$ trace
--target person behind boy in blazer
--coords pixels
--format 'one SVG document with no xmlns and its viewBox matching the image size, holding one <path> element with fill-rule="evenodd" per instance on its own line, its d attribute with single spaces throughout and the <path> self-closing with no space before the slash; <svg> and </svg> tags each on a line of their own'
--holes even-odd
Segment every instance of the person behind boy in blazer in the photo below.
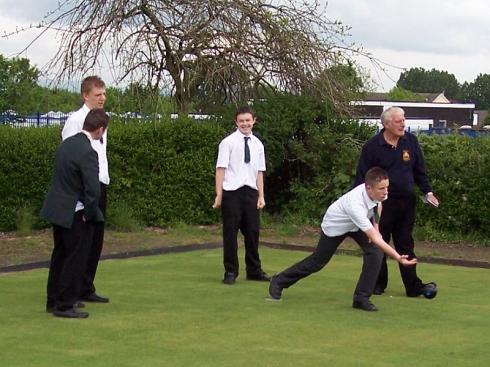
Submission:
<svg viewBox="0 0 490 367">
<path fill-rule="evenodd" d="M 98 76 L 93 75 L 84 78 L 81 84 L 81 94 L 84 104 L 76 111 L 70 115 L 65 124 L 62 131 L 62 139 L 64 140 L 78 133 L 82 130 L 85 118 L 90 110 L 96 108 L 103 108 L 106 100 L 105 82 Z M 109 303 L 109 298 L 96 293 L 95 280 L 97 270 L 103 246 L 105 229 L 104 222 L 95 223 L 93 237 L 89 252 L 80 290 L 80 300 L 88 302 Z M 98 155 L 100 189 L 99 208 L 105 216 L 107 203 L 107 188 L 110 182 L 107 152 L 107 148 L 108 138 L 106 130 L 100 139 L 91 141 L 91 145 Z"/>
</svg>

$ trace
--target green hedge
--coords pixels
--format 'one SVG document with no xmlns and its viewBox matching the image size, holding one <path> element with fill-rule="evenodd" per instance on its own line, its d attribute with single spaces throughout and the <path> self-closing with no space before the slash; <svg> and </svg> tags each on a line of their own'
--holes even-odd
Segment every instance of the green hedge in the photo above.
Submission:
<svg viewBox="0 0 490 367">
<path fill-rule="evenodd" d="M 109 190 L 109 208 L 124 207 L 131 211 L 135 217 L 145 225 L 163 226 L 174 222 L 197 223 L 213 223 L 219 221 L 219 213 L 211 208 L 214 197 L 214 169 L 218 144 L 223 137 L 234 130 L 233 118 L 234 108 L 230 107 L 219 120 L 201 121 L 184 120 L 148 123 L 139 122 L 125 123 L 111 121 L 108 149 L 111 180 Z M 351 121 L 339 120 L 329 105 L 309 98 L 288 96 L 277 96 L 254 104 L 259 119 L 255 130 L 265 144 L 267 161 L 266 188 L 267 211 L 277 216 L 294 215 L 306 221 L 317 223 L 327 205 L 350 187 L 360 146 L 373 133 L 371 129 Z M 17 208 L 29 205 L 28 209 L 37 213 L 42 203 L 51 175 L 54 152 L 60 141 L 58 128 L 38 129 L 19 129 L 1 128 L 0 143 L 5 153 L 0 158 L 0 166 L 4 173 L 0 187 L 0 196 L 9 199 L 1 203 L 0 229 L 5 230 L 15 229 Z"/>
<path fill-rule="evenodd" d="M 132 208 L 134 213 L 145 225 L 163 226 L 172 222 L 201 223 L 212 223 L 217 221 L 218 213 L 211 208 L 214 198 L 214 168 L 218 144 L 226 133 L 222 124 L 215 121 L 199 121 L 180 120 L 171 122 L 118 124 L 110 127 L 109 144 L 109 156 L 111 181 L 110 190 L 110 203 L 124 202 Z"/>
<path fill-rule="evenodd" d="M 441 201 L 441 205 L 437 210 L 419 202 L 417 221 L 419 226 L 454 233 L 459 233 L 465 236 L 474 235 L 481 237 L 490 235 L 490 195 L 488 190 L 490 186 L 490 139 L 486 137 L 471 138 L 463 135 L 450 135 L 446 136 L 420 136 L 419 139 L 426 158 L 429 176 L 435 193 Z M 436 235 L 433 239 L 438 239 Z"/>
<path fill-rule="evenodd" d="M 193 224 L 219 223 L 221 213 L 210 208 L 214 198 L 214 168 L 218 145 L 221 139 L 233 130 L 233 109 L 229 109 L 220 120 L 200 121 L 182 120 L 147 123 L 139 122 L 125 123 L 111 122 L 108 148 L 111 182 L 109 189 L 109 209 L 128 210 L 144 225 L 163 226 L 177 222 Z M 267 169 L 265 185 L 267 212 L 284 220 L 288 218 L 317 225 L 327 206 L 341 194 L 351 187 L 362 143 L 374 134 L 373 129 L 349 120 L 340 119 L 329 105 L 304 97 L 276 96 L 254 105 L 259 119 L 255 130 L 265 144 Z M 451 136 L 419 136 L 426 157 L 428 172 L 441 205 L 437 210 L 419 203 L 417 220 L 419 228 L 425 228 L 424 237 L 435 239 L 443 232 L 485 236 L 490 233 L 490 199 L 487 191 L 490 181 L 490 139 L 455 135 Z M 15 230 L 19 210 L 35 213 L 39 211 L 51 178 L 54 152 L 60 141 L 59 128 L 32 128 L 18 129 L 0 126 L 0 230 Z M 42 221 L 36 226 L 47 226 Z"/>
<path fill-rule="evenodd" d="M 226 131 L 221 123 L 214 121 L 197 121 L 178 120 L 170 122 L 146 123 L 136 122 L 128 124 L 111 122 L 109 133 L 108 155 L 110 170 L 111 182 L 108 193 L 109 210 L 120 203 L 129 208 L 139 220 L 148 225 L 162 226 L 174 222 L 183 221 L 189 223 L 209 223 L 216 222 L 219 214 L 211 208 L 214 197 L 214 164 L 219 141 L 226 135 Z M 26 207 L 36 213 L 39 211 L 50 183 L 55 149 L 60 142 L 59 128 L 33 128 L 13 129 L 4 126 L 0 130 L 0 166 L 2 174 L 0 178 L 0 230 L 12 230 L 16 228 L 17 209 Z M 42 226 L 47 224 L 40 222 L 36 226 Z"/>
<path fill-rule="evenodd" d="M 47 190 L 52 170 L 54 152 L 61 138 L 59 128 L 40 129 L 32 128 L 12 128 L 0 125 L 0 230 L 12 230 L 16 228 L 16 219 L 19 212 L 24 211 L 34 212 L 39 210 Z"/>
</svg>

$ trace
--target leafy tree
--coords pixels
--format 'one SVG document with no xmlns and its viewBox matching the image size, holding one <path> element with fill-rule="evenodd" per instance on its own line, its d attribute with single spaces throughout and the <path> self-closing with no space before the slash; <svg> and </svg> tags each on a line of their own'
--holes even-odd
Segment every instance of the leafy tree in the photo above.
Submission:
<svg viewBox="0 0 490 367">
<path fill-rule="evenodd" d="M 490 109 L 490 74 L 479 74 L 473 82 L 469 83 L 465 82 L 462 87 L 462 93 L 465 99 L 472 100 L 475 104 L 477 109 Z"/>
<path fill-rule="evenodd" d="M 486 126 L 490 125 L 490 115 L 487 115 L 484 121 L 484 125 Z"/>
<path fill-rule="evenodd" d="M 461 87 L 454 74 L 450 74 L 446 71 L 440 71 L 435 69 L 427 70 L 420 67 L 416 67 L 404 72 L 402 72 L 396 85 L 412 92 L 427 93 L 437 93 L 444 92 L 448 98 L 458 98 L 460 95 Z"/>
<path fill-rule="evenodd" d="M 169 115 L 172 110 L 172 105 L 168 97 L 164 96 L 161 92 L 148 87 L 140 83 L 135 82 L 130 84 L 123 90 L 112 87 L 107 88 L 107 98 L 106 109 L 112 112 L 119 113 L 138 113 L 148 115 L 157 114 L 161 114 Z"/>
<path fill-rule="evenodd" d="M 23 113 L 29 111 L 29 102 L 32 98 L 32 90 L 36 85 L 39 75 L 38 69 L 30 64 L 29 60 L 24 58 L 18 58 L 8 59 L 0 54 L 0 112 L 12 109 L 18 112 Z"/>
<path fill-rule="evenodd" d="M 402 101 L 423 102 L 425 98 L 409 90 L 407 90 L 401 87 L 395 86 L 389 91 L 388 96 L 388 100 L 393 101 Z"/>
<path fill-rule="evenodd" d="M 347 63 L 335 65 L 323 71 L 319 76 L 317 80 L 317 88 L 321 88 L 328 80 L 334 79 L 338 82 L 330 88 L 336 88 L 341 85 L 342 90 L 331 91 L 332 94 L 337 94 L 344 93 L 343 98 L 347 101 L 357 100 L 365 93 L 369 86 L 368 77 L 361 71 L 357 65 L 349 61 Z"/>
<path fill-rule="evenodd" d="M 270 86 L 272 90 L 288 91 L 296 94 L 306 90 L 335 101 L 342 101 L 343 87 L 330 73 L 318 83 L 318 77 L 324 70 L 343 63 L 354 52 L 363 52 L 345 41 L 348 28 L 339 22 L 329 20 L 319 2 L 301 2 L 293 0 L 183 0 L 168 1 L 158 0 L 78 0 L 59 3 L 59 7 L 49 14 L 44 22 L 36 27 L 59 30 L 61 43 L 58 53 L 52 58 L 52 67 L 57 69 L 59 79 L 86 73 L 103 60 L 110 60 L 114 70 L 120 72 L 118 78 L 140 81 L 154 89 L 171 89 L 180 113 L 186 114 L 196 93 L 205 91 L 208 96 L 217 95 L 226 101 L 242 101 L 251 97 L 260 86 Z"/>
<path fill-rule="evenodd" d="M 37 112 L 44 113 L 55 111 L 70 112 L 77 108 L 82 102 L 79 92 L 75 92 L 64 89 L 41 86 L 37 84 L 40 71 L 35 67 L 30 65 L 30 60 L 16 58 L 8 59 L 0 55 L 0 111 L 13 110 L 21 114 L 28 114 Z M 169 114 L 173 108 L 168 97 L 164 96 L 158 91 L 136 82 L 130 84 L 126 89 L 122 90 L 111 87 L 107 88 L 108 100 L 106 105 L 108 110 L 121 113 L 130 112 L 136 112 L 144 114 Z"/>
<path fill-rule="evenodd" d="M 65 89 L 51 88 L 40 86 L 36 86 L 32 94 L 33 97 L 29 105 L 29 112 L 38 112 L 45 113 L 51 111 L 59 111 L 67 113 L 76 109 L 82 102 L 81 98 L 79 93 L 70 91 Z"/>
<path fill-rule="evenodd" d="M 311 85 L 304 87 L 301 94 L 305 96 L 315 96 L 315 91 L 323 88 L 327 85 L 329 80 L 334 80 L 337 82 L 328 86 L 331 89 L 327 95 L 337 95 L 336 106 L 337 113 L 347 112 L 346 115 L 350 115 L 354 108 L 348 102 L 360 99 L 368 88 L 369 83 L 367 75 L 364 74 L 355 63 L 347 62 L 348 63 L 336 65 L 322 71 L 317 78 L 313 79 Z M 198 93 L 194 99 L 197 110 L 203 110 L 209 113 L 214 113 L 220 115 L 226 108 L 226 100 L 220 100 L 218 95 L 213 95 L 203 90 Z M 277 94 L 277 89 L 271 86 L 261 85 L 251 93 L 253 101 L 261 101 L 267 99 L 274 99 Z M 243 104 L 249 101 L 242 101 Z"/>
</svg>

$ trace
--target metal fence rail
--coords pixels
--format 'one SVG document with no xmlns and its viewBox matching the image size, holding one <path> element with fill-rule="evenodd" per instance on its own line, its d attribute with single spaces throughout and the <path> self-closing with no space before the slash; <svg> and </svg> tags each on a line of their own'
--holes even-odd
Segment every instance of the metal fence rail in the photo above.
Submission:
<svg viewBox="0 0 490 367">
<path fill-rule="evenodd" d="M 13 127 L 35 127 L 58 126 L 63 126 L 71 113 L 55 112 L 50 112 L 45 114 L 37 113 L 26 115 L 19 114 L 14 111 L 9 111 L 0 113 L 0 125 L 5 125 Z M 128 122 L 132 122 L 136 121 L 141 122 L 150 122 L 164 118 L 165 116 L 158 114 L 145 115 L 138 112 L 128 112 L 120 114 L 115 114 L 108 111 L 109 116 L 117 117 L 119 121 Z M 205 114 L 191 113 L 187 117 L 197 120 L 204 120 L 212 118 L 214 116 Z M 171 114 L 170 119 L 175 119 L 179 116 L 176 114 Z"/>
<path fill-rule="evenodd" d="M 44 114 L 38 113 L 33 114 L 29 115 L 22 115 L 12 111 L 8 111 L 0 114 L 0 125 L 7 125 L 13 127 L 39 127 L 56 126 L 63 125 L 66 121 L 70 114 L 66 113 L 58 112 L 52 112 Z"/>
<path fill-rule="evenodd" d="M 456 134 L 459 135 L 465 135 L 471 137 L 490 136 L 490 131 L 486 129 L 478 129 L 480 130 L 465 128 L 454 129 L 448 128 L 430 128 L 427 130 L 421 130 L 418 132 L 422 134 L 433 135 L 442 135 L 440 136 L 448 135 L 452 135 Z"/>
<path fill-rule="evenodd" d="M 36 127 L 63 126 L 71 113 L 53 112 L 42 114 L 38 112 L 30 115 L 22 115 L 12 111 L 0 113 L 0 125 L 5 125 L 13 127 Z M 477 129 L 461 128 L 457 129 L 445 128 L 436 128 L 430 127 L 427 129 L 411 129 L 409 125 L 406 130 L 415 134 L 438 135 L 442 136 L 455 134 L 466 135 L 471 137 L 486 136 L 490 136 L 490 129 Z M 156 116 L 147 116 L 136 113 L 124 113 L 126 114 L 116 115 L 124 121 L 137 121 L 146 122 L 154 119 Z M 189 114 L 189 117 L 199 120 L 211 118 L 211 115 L 195 114 Z M 174 119 L 178 116 L 172 113 L 171 118 Z M 377 132 L 379 132 L 381 127 L 378 127 Z M 159 115 L 156 117 L 160 118 L 163 117 Z"/>
</svg>

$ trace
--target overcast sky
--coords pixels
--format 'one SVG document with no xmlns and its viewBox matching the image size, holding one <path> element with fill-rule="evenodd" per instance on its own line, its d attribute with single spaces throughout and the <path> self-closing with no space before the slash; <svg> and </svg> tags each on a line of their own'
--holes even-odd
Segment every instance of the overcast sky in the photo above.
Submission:
<svg viewBox="0 0 490 367">
<path fill-rule="evenodd" d="M 479 73 L 490 73 L 490 0 L 333 0 L 328 1 L 327 16 L 332 20 L 338 20 L 351 27 L 350 40 L 360 45 L 373 56 L 386 64 L 387 75 L 372 68 L 365 58 L 358 61 L 367 68 L 380 91 L 387 91 L 394 85 L 403 68 L 420 67 L 428 69 L 434 68 L 447 71 L 455 75 L 459 82 L 473 81 Z M 38 21 L 51 10 L 57 8 L 58 0 L 0 0 L 0 35 Z M 43 36 L 32 46 L 20 56 L 29 58 L 33 64 L 42 67 L 55 53 L 57 46 L 55 34 L 48 34 Z M 24 49 L 36 35 L 32 31 L 8 38 L 0 38 L 0 53 L 6 56 L 15 56 Z M 102 70 L 103 77 L 110 82 L 109 71 Z"/>
</svg>

